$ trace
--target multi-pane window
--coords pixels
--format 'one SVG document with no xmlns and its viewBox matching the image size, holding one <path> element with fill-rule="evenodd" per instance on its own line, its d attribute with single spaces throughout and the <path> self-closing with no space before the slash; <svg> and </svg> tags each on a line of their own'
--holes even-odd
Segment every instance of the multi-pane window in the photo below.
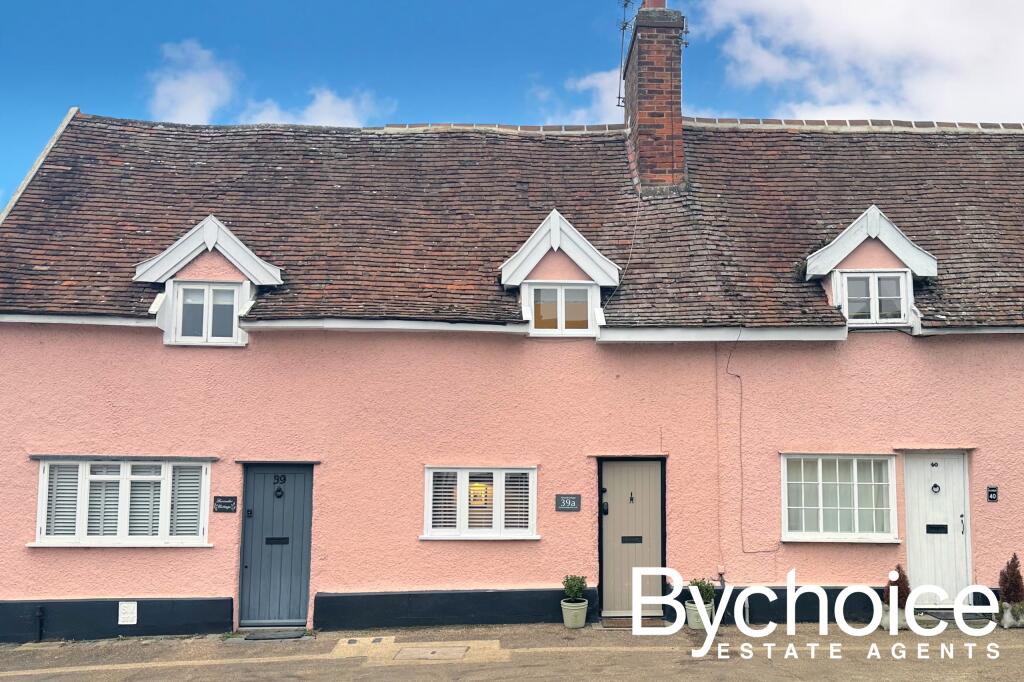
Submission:
<svg viewBox="0 0 1024 682">
<path fill-rule="evenodd" d="M 783 459 L 784 540 L 880 541 L 896 540 L 891 457 L 807 456 L 786 455 Z"/>
<path fill-rule="evenodd" d="M 450 468 L 427 468 L 426 474 L 424 538 L 481 539 L 511 539 L 536 537 L 536 469 Z"/>
<path fill-rule="evenodd" d="M 37 541 L 42 544 L 81 545 L 193 545 L 206 543 L 206 499 L 208 494 L 209 466 L 203 462 L 119 461 L 44 461 L 41 465 L 40 501 Z"/>
<path fill-rule="evenodd" d="M 550 284 L 537 282 L 529 284 L 526 288 L 524 295 L 528 297 L 530 307 L 532 311 L 532 332 L 544 335 L 581 336 L 592 335 L 596 328 L 593 309 L 597 303 L 596 299 L 598 295 L 596 286 L 588 285 Z"/>
<path fill-rule="evenodd" d="M 845 295 L 843 299 L 843 310 L 850 323 L 866 325 L 889 325 L 906 323 L 908 318 L 908 274 L 901 271 L 889 272 L 842 272 L 842 279 Z"/>
<path fill-rule="evenodd" d="M 178 283 L 177 288 L 178 309 L 175 324 L 177 342 L 199 344 L 233 344 L 237 342 L 238 333 L 237 324 L 238 287 L 229 285 Z"/>
</svg>

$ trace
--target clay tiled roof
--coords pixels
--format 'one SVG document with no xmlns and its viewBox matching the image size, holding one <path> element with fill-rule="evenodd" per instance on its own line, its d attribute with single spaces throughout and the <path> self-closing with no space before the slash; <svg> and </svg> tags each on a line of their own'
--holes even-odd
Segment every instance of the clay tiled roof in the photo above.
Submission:
<svg viewBox="0 0 1024 682">
<path fill-rule="evenodd" d="M 622 126 L 391 126 L 377 130 L 284 126 L 184 126 L 75 115 L 0 228 L 0 312 L 94 314 L 144 317 L 157 289 L 132 281 L 135 264 L 158 254 L 208 214 L 215 214 L 259 256 L 282 268 L 284 285 L 264 291 L 248 317 L 258 319 L 329 317 L 494 322 L 519 321 L 517 298 L 499 285 L 499 265 L 520 246 L 552 208 L 557 208 L 600 250 L 625 270 L 621 285 L 605 304 L 609 325 L 842 325 L 842 315 L 827 306 L 819 285 L 799 277 L 798 264 L 875 202 L 912 239 L 939 259 L 939 277 L 917 285 L 916 297 L 926 325 L 1024 325 L 1024 200 L 1019 195 L 1024 173 L 1024 136 L 1005 123 L 994 129 L 857 122 L 690 121 L 684 130 L 689 187 L 677 195 L 639 200 L 630 177 Z"/>
</svg>

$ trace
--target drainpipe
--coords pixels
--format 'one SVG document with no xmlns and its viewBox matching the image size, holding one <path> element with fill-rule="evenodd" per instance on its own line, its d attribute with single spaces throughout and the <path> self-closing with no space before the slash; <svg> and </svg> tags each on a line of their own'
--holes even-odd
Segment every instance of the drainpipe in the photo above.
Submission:
<svg viewBox="0 0 1024 682">
<path fill-rule="evenodd" d="M 43 606 L 37 606 L 35 611 L 36 625 L 36 642 L 41 642 L 43 637 L 44 611 Z"/>
</svg>

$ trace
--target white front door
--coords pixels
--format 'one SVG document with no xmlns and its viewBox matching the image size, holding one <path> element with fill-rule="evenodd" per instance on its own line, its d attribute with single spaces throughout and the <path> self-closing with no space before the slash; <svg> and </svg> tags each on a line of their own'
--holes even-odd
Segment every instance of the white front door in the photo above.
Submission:
<svg viewBox="0 0 1024 682">
<path fill-rule="evenodd" d="M 938 596 L 924 595 L 919 604 L 929 606 L 950 606 L 959 591 L 970 584 L 970 572 L 968 551 L 970 536 L 967 502 L 967 463 L 965 454 L 914 454 L 905 456 L 905 494 L 908 575 L 912 589 L 924 584 L 941 587 L 950 596 L 942 601 Z"/>
</svg>

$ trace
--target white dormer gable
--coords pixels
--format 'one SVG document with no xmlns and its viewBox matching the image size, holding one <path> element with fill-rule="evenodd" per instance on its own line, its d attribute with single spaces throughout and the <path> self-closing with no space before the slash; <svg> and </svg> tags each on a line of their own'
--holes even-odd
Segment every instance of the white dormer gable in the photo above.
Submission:
<svg viewBox="0 0 1024 682">
<path fill-rule="evenodd" d="M 281 269 L 257 257 L 247 246 L 213 215 L 209 215 L 161 254 L 137 265 L 133 280 L 141 282 L 164 283 L 201 254 L 215 249 L 222 255 L 252 283 L 261 286 L 282 285 Z"/>
<path fill-rule="evenodd" d="M 937 262 L 934 256 L 912 242 L 874 203 L 830 243 L 809 256 L 806 261 L 806 280 L 823 277 L 829 274 L 864 242 L 869 239 L 878 239 L 917 277 L 933 277 L 937 275 Z"/>
<path fill-rule="evenodd" d="M 596 285 L 612 287 L 618 285 L 620 268 L 606 257 L 578 231 L 575 227 L 556 210 L 552 210 L 530 237 L 525 242 L 501 267 L 501 283 L 507 287 L 520 286 L 534 269 L 550 251 L 563 251 Z"/>
</svg>

